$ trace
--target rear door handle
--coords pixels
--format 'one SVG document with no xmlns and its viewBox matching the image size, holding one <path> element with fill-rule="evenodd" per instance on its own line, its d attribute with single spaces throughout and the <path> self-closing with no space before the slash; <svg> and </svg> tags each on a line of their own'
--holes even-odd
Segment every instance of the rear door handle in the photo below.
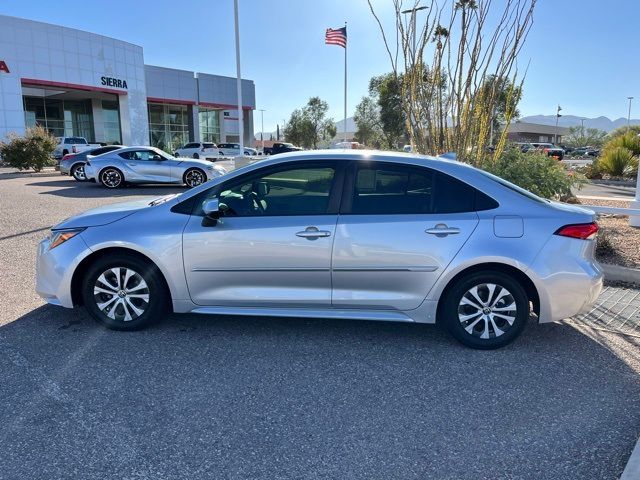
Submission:
<svg viewBox="0 0 640 480">
<path fill-rule="evenodd" d="M 460 229 L 456 227 L 449 227 L 445 224 L 437 224 L 435 227 L 429 228 L 425 230 L 425 233 L 435 235 L 439 237 L 444 237 L 448 235 L 458 234 L 460 233 Z"/>
<path fill-rule="evenodd" d="M 306 238 L 312 240 L 323 237 L 329 237 L 332 233 L 329 231 L 319 230 L 317 227 L 311 226 L 302 231 L 298 232 L 295 235 L 302 238 Z"/>
</svg>

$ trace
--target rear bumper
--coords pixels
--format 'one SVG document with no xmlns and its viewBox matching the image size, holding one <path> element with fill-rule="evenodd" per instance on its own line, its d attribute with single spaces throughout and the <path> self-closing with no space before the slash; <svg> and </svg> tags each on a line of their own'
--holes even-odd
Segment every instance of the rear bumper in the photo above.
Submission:
<svg viewBox="0 0 640 480">
<path fill-rule="evenodd" d="M 556 236 L 544 248 L 545 253 L 538 256 L 528 273 L 536 285 L 540 299 L 540 310 L 539 321 L 543 323 L 565 319 L 576 315 L 590 309 L 597 299 L 603 287 L 604 275 L 598 263 L 593 259 L 594 241 L 570 239 Z"/>
</svg>

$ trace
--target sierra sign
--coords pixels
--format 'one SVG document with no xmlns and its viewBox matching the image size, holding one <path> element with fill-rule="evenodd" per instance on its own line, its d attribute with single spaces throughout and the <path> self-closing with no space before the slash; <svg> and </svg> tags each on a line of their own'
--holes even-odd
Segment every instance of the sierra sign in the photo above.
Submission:
<svg viewBox="0 0 640 480">
<path fill-rule="evenodd" d="M 102 76 L 101 79 L 101 84 L 105 86 L 115 87 L 120 88 L 128 89 L 127 83 L 126 80 L 122 80 L 117 78 Z"/>
<path fill-rule="evenodd" d="M 6 63 L 2 60 L 0 60 L 0 72 L 10 73 L 10 71 Z"/>
</svg>

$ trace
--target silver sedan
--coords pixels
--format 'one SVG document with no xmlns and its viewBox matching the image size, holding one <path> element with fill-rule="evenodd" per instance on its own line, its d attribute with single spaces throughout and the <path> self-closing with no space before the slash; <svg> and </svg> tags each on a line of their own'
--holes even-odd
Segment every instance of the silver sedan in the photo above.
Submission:
<svg viewBox="0 0 640 480">
<path fill-rule="evenodd" d="M 122 186 L 126 183 L 162 183 L 185 184 L 189 187 L 196 187 L 209 180 L 215 179 L 227 173 L 225 169 L 206 160 L 179 158 L 174 157 L 159 149 L 152 147 L 128 147 L 92 158 L 88 158 L 84 167 L 84 173 L 87 179 L 95 181 L 108 188 L 117 188 Z"/>
<path fill-rule="evenodd" d="M 210 314 L 361 319 L 440 324 L 466 346 L 485 349 L 501 347 L 518 337 L 533 312 L 542 323 L 568 318 L 590 307 L 601 291 L 603 276 L 594 256 L 594 241 L 598 228 L 593 211 L 544 200 L 499 178 L 459 162 L 397 153 L 331 150 L 282 154 L 237 170 L 180 195 L 102 207 L 71 218 L 54 227 L 40 245 L 37 260 L 37 291 L 47 302 L 69 308 L 83 305 L 95 319 L 109 328 L 125 330 L 140 329 L 171 311 Z"/>
</svg>

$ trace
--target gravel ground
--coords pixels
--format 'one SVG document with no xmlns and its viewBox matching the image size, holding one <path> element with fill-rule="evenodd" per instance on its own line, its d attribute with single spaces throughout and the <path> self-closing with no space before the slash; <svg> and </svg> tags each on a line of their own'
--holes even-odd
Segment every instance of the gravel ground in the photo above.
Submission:
<svg viewBox="0 0 640 480">
<path fill-rule="evenodd" d="M 369 322 L 176 315 L 145 331 L 130 333 L 108 331 L 97 326 L 82 312 L 47 306 L 33 292 L 34 251 L 50 225 L 87 208 L 120 200 L 180 191 L 171 187 L 128 188 L 114 193 L 52 174 L 28 176 L 0 176 L 0 282 L 3 292 L 0 325 L 0 479 L 102 478 L 335 479 L 616 479 L 620 474 L 640 432 L 640 337 L 624 335 L 577 320 L 530 326 L 515 343 L 499 351 L 485 352 L 463 348 L 434 326 Z"/>
<path fill-rule="evenodd" d="M 598 221 L 601 228 L 598 239 L 597 258 L 600 262 L 620 265 L 635 268 L 640 268 L 640 229 L 629 226 L 628 221 L 628 217 L 624 216 L 603 214 L 599 216 Z M 586 204 L 610 207 L 629 208 L 630 201 L 608 200 L 584 200 L 580 203 Z"/>
</svg>

